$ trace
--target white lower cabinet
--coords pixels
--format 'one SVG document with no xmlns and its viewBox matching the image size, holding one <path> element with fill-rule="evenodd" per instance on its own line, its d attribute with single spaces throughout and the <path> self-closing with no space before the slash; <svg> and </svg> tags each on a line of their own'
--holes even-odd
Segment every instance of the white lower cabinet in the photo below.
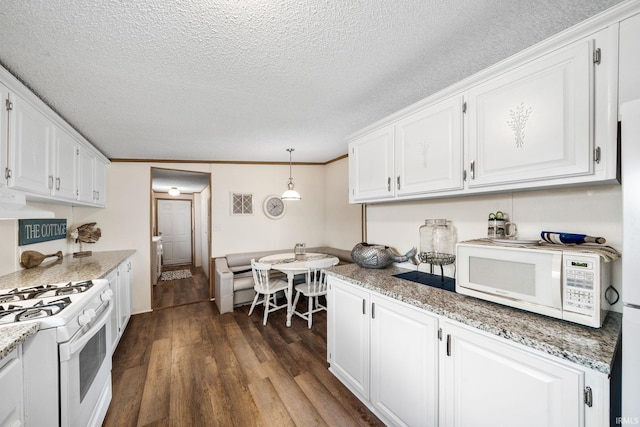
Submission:
<svg viewBox="0 0 640 427">
<path fill-rule="evenodd" d="M 384 297 L 371 294 L 371 328 L 370 333 L 371 341 L 370 400 L 376 410 L 395 425 L 404 426 L 438 426 L 437 398 L 438 388 L 438 348 L 437 341 L 438 319 L 422 311 Z"/>
<path fill-rule="evenodd" d="M 112 354 L 115 350 L 123 334 L 131 315 L 131 284 L 132 264 L 130 259 L 127 259 L 105 277 L 109 282 L 113 295 L 112 299 L 114 306 L 110 319 L 112 334 L 111 350 Z"/>
<path fill-rule="evenodd" d="M 407 305 L 367 291 L 334 278 L 329 278 L 329 296 L 328 341 L 330 370 L 339 378 L 384 421 L 389 424 L 404 426 L 438 426 L 437 400 L 437 318 Z"/>
<path fill-rule="evenodd" d="M 332 276 L 329 280 L 327 333 L 329 370 L 386 424 L 400 426 L 559 426 L 601 426 L 609 424 L 610 385 L 607 375 L 539 352 L 521 345 L 414 307 Z"/>
<path fill-rule="evenodd" d="M 22 352 L 22 346 L 19 346 L 2 359 L 0 361 L 0 427 L 18 427 L 24 425 L 24 396 L 23 375 Z"/>
<path fill-rule="evenodd" d="M 584 372 L 571 368 L 519 349 L 482 334 L 444 321 L 443 330 L 446 337 L 443 349 L 440 384 L 442 401 L 441 426 L 532 426 L 563 427 L 584 425 Z"/>
<path fill-rule="evenodd" d="M 132 264 L 130 258 L 118 266 L 118 280 L 119 284 L 118 305 L 118 324 L 120 336 L 123 333 L 131 316 L 131 305 L 132 301 L 131 294 L 132 291 L 131 284 Z"/>
<path fill-rule="evenodd" d="M 110 324 L 112 333 L 111 336 L 111 342 L 110 349 L 112 354 L 114 353 L 120 338 L 120 335 L 118 325 L 118 294 L 119 290 L 118 283 L 118 270 L 116 269 L 110 273 L 104 278 L 109 281 L 109 285 L 113 293 L 112 300 L 111 300 L 114 306 L 110 316 Z"/>
</svg>

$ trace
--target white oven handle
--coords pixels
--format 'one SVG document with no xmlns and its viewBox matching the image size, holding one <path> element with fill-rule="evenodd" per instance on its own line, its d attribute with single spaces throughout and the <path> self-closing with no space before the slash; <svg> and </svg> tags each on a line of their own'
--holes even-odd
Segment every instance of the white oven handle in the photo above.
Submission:
<svg viewBox="0 0 640 427">
<path fill-rule="evenodd" d="M 107 306 L 107 309 L 102 311 L 100 317 L 96 319 L 90 329 L 83 333 L 79 334 L 66 343 L 59 344 L 60 361 L 62 362 L 70 360 L 74 354 L 84 347 L 87 342 L 97 333 L 102 326 L 106 325 L 112 312 L 113 308 L 110 300 Z M 109 338 L 107 338 L 108 342 Z"/>
</svg>

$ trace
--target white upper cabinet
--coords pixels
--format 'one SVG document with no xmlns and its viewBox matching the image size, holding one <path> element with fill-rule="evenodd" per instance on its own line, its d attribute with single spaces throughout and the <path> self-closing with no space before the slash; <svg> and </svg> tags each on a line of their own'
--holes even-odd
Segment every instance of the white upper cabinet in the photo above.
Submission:
<svg viewBox="0 0 640 427">
<path fill-rule="evenodd" d="M 462 96 L 457 96 L 422 110 L 398 122 L 395 126 L 396 176 L 396 194 L 400 196 L 448 190 L 462 189 Z"/>
<path fill-rule="evenodd" d="M 618 14 L 569 30 L 515 55 L 389 117 L 352 136 L 349 141 L 350 203 L 367 203 L 461 195 L 593 183 L 613 183 L 617 181 L 618 161 L 617 130 L 618 80 Z M 625 45 L 635 46 L 634 36 L 640 24 L 630 20 L 621 26 L 620 54 Z"/>
<path fill-rule="evenodd" d="M 393 198 L 395 194 L 395 180 L 394 165 L 394 126 L 388 126 L 372 133 L 351 141 L 349 147 L 350 202 L 358 202 Z"/>
<path fill-rule="evenodd" d="M 44 196 L 54 196 L 59 200 L 75 201 L 76 177 L 75 152 L 78 142 L 69 134 L 57 126 L 38 110 L 15 94 L 10 94 L 9 124 L 9 177 L 8 182 L 11 187 Z"/>
<path fill-rule="evenodd" d="M 77 199 L 78 201 L 101 206 L 105 206 L 106 202 L 106 164 L 91 151 L 83 147 L 79 147 L 76 152 L 78 171 Z"/>
<path fill-rule="evenodd" d="M 95 202 L 97 205 L 104 206 L 106 205 L 107 171 L 107 163 L 96 157 L 95 161 L 94 184 L 95 198 Z"/>
<path fill-rule="evenodd" d="M 75 155 L 78 144 L 74 138 L 62 129 L 55 128 L 53 150 L 51 154 L 51 158 L 53 162 L 53 167 L 51 195 L 61 199 L 72 200 L 76 200 L 76 184 L 77 178 L 76 155 Z"/>
<path fill-rule="evenodd" d="M 594 44 L 592 40 L 579 42 L 507 72 L 467 91 L 468 139 L 468 159 L 469 187 L 545 179 L 554 177 L 592 174 L 593 82 L 593 63 Z"/>
<path fill-rule="evenodd" d="M 0 105 L 1 112 L 0 117 L 0 172 L 2 176 L 0 180 L 0 188 L 6 186 L 7 180 L 8 166 L 7 162 L 8 156 L 8 118 L 9 114 L 6 105 L 8 98 L 9 91 L 7 87 L 0 83 L 0 101 L 3 105 Z"/>
<path fill-rule="evenodd" d="M 638 84 L 638 76 L 640 76 L 640 13 L 621 22 L 620 27 L 620 58 L 619 81 L 619 87 L 620 105 L 636 99 L 640 99 L 640 84 Z"/>
<path fill-rule="evenodd" d="M 52 151 L 54 127 L 52 122 L 47 119 L 42 113 L 18 96 L 11 94 L 9 98 L 10 102 L 9 121 L 9 171 L 8 186 L 41 195 L 50 195 L 52 183 L 52 174 L 50 154 Z"/>
<path fill-rule="evenodd" d="M 106 165 L 108 161 L 73 129 L 39 99 L 5 70 L 0 67 L 0 100 L 2 107 L 0 118 L 0 165 L 3 178 L 0 182 L 0 186 L 6 186 L 24 192 L 26 197 L 67 204 L 80 204 L 104 207 L 106 202 Z M 85 158 L 89 159 L 87 164 L 81 163 Z M 80 193 L 87 188 L 88 195 Z"/>
<path fill-rule="evenodd" d="M 462 189 L 462 96 L 457 96 L 423 108 L 404 118 L 349 142 L 349 157 L 351 202 L 361 202 L 410 197 L 427 193 L 458 189 Z"/>
</svg>

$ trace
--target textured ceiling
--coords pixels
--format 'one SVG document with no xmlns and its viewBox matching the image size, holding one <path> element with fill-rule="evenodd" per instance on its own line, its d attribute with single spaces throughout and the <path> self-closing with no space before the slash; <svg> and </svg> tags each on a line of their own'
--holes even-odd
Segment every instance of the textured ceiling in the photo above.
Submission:
<svg viewBox="0 0 640 427">
<path fill-rule="evenodd" d="M 0 8 L 0 62 L 30 87 L 109 158 L 256 161 L 288 161 L 287 147 L 295 147 L 294 161 L 323 162 L 346 154 L 344 137 L 447 86 L 614 5 L 621 0 L 408 0 L 333 1 L 251 0 L 147 0 L 130 2 L 119 0 L 2 0 Z"/>
</svg>

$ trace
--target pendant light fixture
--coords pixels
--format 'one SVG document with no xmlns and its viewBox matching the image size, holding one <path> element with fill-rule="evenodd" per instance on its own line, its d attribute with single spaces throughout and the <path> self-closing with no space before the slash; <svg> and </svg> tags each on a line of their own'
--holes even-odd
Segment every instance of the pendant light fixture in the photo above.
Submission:
<svg viewBox="0 0 640 427">
<path fill-rule="evenodd" d="M 180 192 L 178 188 L 176 187 L 171 187 L 168 192 L 168 194 L 172 196 L 176 196 L 180 195 Z"/>
<path fill-rule="evenodd" d="M 288 185 L 287 183 L 288 189 L 282 194 L 281 199 L 284 200 L 301 200 L 301 196 L 294 188 L 294 184 L 291 171 L 292 171 L 292 152 L 295 150 L 292 148 L 288 148 L 287 150 L 290 156 L 290 175 Z"/>
</svg>

